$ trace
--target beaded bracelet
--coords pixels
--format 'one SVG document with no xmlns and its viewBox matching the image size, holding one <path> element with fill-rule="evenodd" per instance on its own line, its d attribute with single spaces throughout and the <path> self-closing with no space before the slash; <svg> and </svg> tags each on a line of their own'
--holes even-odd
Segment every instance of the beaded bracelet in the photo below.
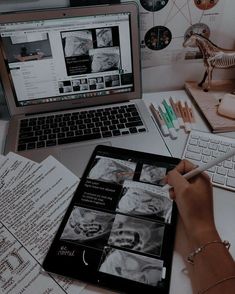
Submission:
<svg viewBox="0 0 235 294">
<path fill-rule="evenodd" d="M 230 243 L 226 240 L 222 241 L 218 240 L 216 240 L 208 242 L 203 245 L 199 247 L 194 251 L 188 255 L 187 259 L 187 263 L 188 262 L 192 264 L 194 264 L 194 257 L 198 254 L 204 249 L 208 246 L 214 244 L 220 244 L 224 245 L 229 251 L 230 245 Z"/>
</svg>

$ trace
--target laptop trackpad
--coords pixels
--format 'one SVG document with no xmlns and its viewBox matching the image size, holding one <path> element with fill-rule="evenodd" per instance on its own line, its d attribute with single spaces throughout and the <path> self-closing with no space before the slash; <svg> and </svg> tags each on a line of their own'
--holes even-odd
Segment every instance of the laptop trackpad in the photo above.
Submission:
<svg viewBox="0 0 235 294">
<path fill-rule="evenodd" d="M 86 167 L 92 153 L 97 145 L 101 145 L 99 144 L 90 144 L 88 145 L 68 147 L 62 148 L 61 151 L 60 158 L 63 164 L 68 168 L 75 174 L 80 178 L 82 175 Z M 111 142 L 102 142 L 102 145 L 107 145 L 112 146 Z"/>
</svg>

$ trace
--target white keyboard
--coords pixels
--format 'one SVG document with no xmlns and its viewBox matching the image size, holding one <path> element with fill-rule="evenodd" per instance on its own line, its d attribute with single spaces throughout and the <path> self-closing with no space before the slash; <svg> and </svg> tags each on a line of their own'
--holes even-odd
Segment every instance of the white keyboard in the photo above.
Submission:
<svg viewBox="0 0 235 294">
<path fill-rule="evenodd" d="M 182 158 L 185 158 L 197 165 L 200 165 L 208 162 L 220 156 L 235 147 L 235 139 L 221 136 L 219 135 L 197 131 L 192 130 L 190 134 L 187 142 L 185 148 Z M 209 169 L 207 172 L 211 179 L 213 185 L 224 188 L 230 190 L 235 191 L 235 156 L 228 159 L 217 165 Z"/>
</svg>

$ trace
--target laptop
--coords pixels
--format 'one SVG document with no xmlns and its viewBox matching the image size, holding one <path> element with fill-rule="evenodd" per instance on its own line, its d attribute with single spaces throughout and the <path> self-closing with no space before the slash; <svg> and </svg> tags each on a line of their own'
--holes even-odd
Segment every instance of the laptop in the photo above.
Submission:
<svg viewBox="0 0 235 294">
<path fill-rule="evenodd" d="M 142 99 L 141 86 L 141 76 L 139 44 L 138 9 L 137 4 L 129 2 L 121 4 L 41 10 L 2 14 L 0 18 L 0 73 L 4 91 L 11 118 L 5 146 L 5 153 L 12 151 L 38 162 L 50 155 L 54 156 L 77 175 L 81 176 L 90 156 L 97 145 L 105 145 L 137 150 L 169 156 L 167 148 Z"/>
</svg>

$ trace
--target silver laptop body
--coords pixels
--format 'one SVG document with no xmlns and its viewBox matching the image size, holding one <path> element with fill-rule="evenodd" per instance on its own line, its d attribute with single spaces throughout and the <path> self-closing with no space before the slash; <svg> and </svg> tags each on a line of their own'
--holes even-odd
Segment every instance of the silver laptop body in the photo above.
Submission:
<svg viewBox="0 0 235 294">
<path fill-rule="evenodd" d="M 39 162 L 50 154 L 54 156 L 80 177 L 94 148 L 98 144 L 109 145 L 165 155 L 170 155 L 144 103 L 141 99 L 141 78 L 138 23 L 138 10 L 136 4 L 132 3 L 125 4 L 33 11 L 5 14 L 0 15 L 0 73 L 7 103 L 11 117 L 5 148 L 5 153 L 12 151 Z M 136 128 L 133 133 L 124 132 L 119 136 L 106 137 L 102 135 L 98 138 L 88 140 L 38 148 L 20 150 L 18 141 L 20 134 L 20 124 L 25 120 L 32 122 L 42 116 L 51 117 L 71 113 L 67 115 L 75 115 L 81 112 L 98 112 L 105 108 L 120 108 L 134 104 L 143 122 L 142 128 Z M 48 125 L 43 125 L 45 130 Z"/>
</svg>

